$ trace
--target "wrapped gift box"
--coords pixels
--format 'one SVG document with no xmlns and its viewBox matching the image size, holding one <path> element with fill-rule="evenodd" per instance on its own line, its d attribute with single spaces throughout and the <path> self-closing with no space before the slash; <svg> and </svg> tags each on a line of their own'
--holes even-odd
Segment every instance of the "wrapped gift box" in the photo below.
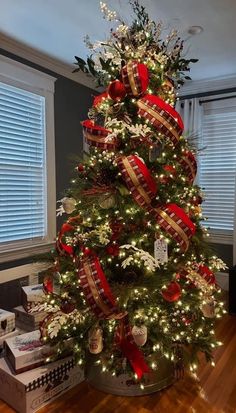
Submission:
<svg viewBox="0 0 236 413">
<path fill-rule="evenodd" d="M 21 334 L 25 334 L 27 332 L 21 329 L 17 328 L 14 331 L 5 335 L 0 337 L 0 357 L 3 357 L 5 355 L 4 346 L 5 340 L 11 337 L 13 337 L 17 336 Z"/>
<path fill-rule="evenodd" d="M 5 351 L 6 357 L 12 367 L 17 374 L 37 367 L 45 363 L 46 358 L 53 354 L 53 347 L 43 344 L 40 338 L 40 332 L 41 331 L 37 330 L 32 332 L 26 333 L 19 336 L 9 338 L 5 340 Z"/>
<path fill-rule="evenodd" d="M 0 309 L 0 337 L 5 335 L 15 330 L 15 314 L 11 312 Z"/>
<path fill-rule="evenodd" d="M 38 285 L 33 285 L 22 287 L 22 304 L 26 312 L 27 311 L 28 312 L 41 303 L 44 299 L 45 295 L 43 289 L 43 284 L 36 284 Z"/>
<path fill-rule="evenodd" d="M 13 309 L 15 316 L 16 327 L 20 328 L 26 331 L 26 332 L 33 331 L 39 329 L 40 324 L 46 316 L 47 314 L 44 312 L 36 312 L 30 313 L 26 312 L 23 306 L 18 306 Z"/>
<path fill-rule="evenodd" d="M 35 369 L 15 376 L 4 359 L 0 359 L 0 398 L 7 403 L 19 413 L 33 413 L 84 380 L 83 371 L 75 363 L 73 357 L 69 357 Z"/>
</svg>

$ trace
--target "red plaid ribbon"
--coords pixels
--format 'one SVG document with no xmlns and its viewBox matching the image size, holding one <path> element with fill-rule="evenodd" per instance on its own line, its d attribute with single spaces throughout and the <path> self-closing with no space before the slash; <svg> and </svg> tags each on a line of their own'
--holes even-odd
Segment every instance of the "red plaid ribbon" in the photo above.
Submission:
<svg viewBox="0 0 236 413">
<path fill-rule="evenodd" d="M 87 302 L 90 307 L 96 316 L 101 319 L 114 318 L 119 318 L 119 311 L 116 302 L 101 266 L 98 257 L 94 254 L 91 256 L 89 256 L 82 259 L 79 266 L 78 275 L 80 282 L 82 288 Z"/>
<path fill-rule="evenodd" d="M 148 70 L 145 64 L 134 61 L 130 61 L 123 67 L 121 72 L 122 78 L 123 83 L 125 87 L 127 93 L 134 96 L 139 96 L 145 92 L 148 86 L 149 81 L 149 77 Z"/>
<path fill-rule="evenodd" d="M 205 279 L 205 281 L 209 284 L 216 284 L 216 281 L 214 273 L 205 265 L 199 265 L 197 271 L 196 271 L 201 277 Z"/>
<path fill-rule="evenodd" d="M 116 149 L 117 145 L 117 141 L 116 137 L 107 138 L 107 137 L 111 132 L 103 127 L 93 124 L 95 123 L 89 120 L 86 120 L 82 122 L 83 129 L 83 133 L 86 143 L 87 143 L 92 146 L 103 149 L 104 150 L 112 150 Z"/>
<path fill-rule="evenodd" d="M 181 118 L 179 114 L 168 104 L 160 98 L 156 96 L 152 95 L 146 95 L 137 101 L 137 104 L 139 108 L 138 114 L 142 117 L 147 120 L 161 133 L 166 136 L 170 138 L 172 142 L 176 145 L 183 131 L 184 126 Z"/>
<path fill-rule="evenodd" d="M 155 197 L 157 190 L 157 186 L 155 181 L 145 164 L 135 155 L 128 155 L 130 156 L 120 158 L 117 163 L 118 167 L 120 170 L 123 178 L 132 195 L 135 200 L 140 206 L 144 208 L 151 203 L 151 202 Z"/>
<path fill-rule="evenodd" d="M 182 157 L 179 160 L 180 165 L 181 165 L 186 173 L 188 179 L 190 183 L 193 183 L 194 180 L 197 172 L 197 165 L 196 160 L 194 155 L 191 151 L 188 151 L 184 152 Z"/>
<path fill-rule="evenodd" d="M 155 210 L 153 208 L 152 210 L 155 214 L 157 222 L 161 229 L 167 232 L 177 243 L 180 247 L 181 251 L 187 251 L 189 244 L 189 240 L 195 232 L 195 226 L 183 209 L 179 207 L 175 204 L 168 204 Z"/>
</svg>

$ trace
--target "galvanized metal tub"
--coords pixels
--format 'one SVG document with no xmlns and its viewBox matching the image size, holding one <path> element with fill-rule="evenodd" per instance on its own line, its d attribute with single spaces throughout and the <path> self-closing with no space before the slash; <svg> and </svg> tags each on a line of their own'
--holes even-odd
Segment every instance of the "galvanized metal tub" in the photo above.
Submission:
<svg viewBox="0 0 236 413">
<path fill-rule="evenodd" d="M 102 366 L 96 363 L 99 359 L 99 357 L 95 355 L 89 355 L 87 361 L 85 372 L 85 377 L 90 385 L 99 390 L 110 394 L 124 396 L 138 396 L 150 394 L 159 391 L 164 388 L 171 385 L 175 381 L 173 363 L 161 355 L 157 365 L 157 369 L 145 375 L 144 379 L 143 388 L 130 376 L 127 374 L 122 374 L 117 377 L 113 376 L 108 372 L 102 372 Z"/>
</svg>

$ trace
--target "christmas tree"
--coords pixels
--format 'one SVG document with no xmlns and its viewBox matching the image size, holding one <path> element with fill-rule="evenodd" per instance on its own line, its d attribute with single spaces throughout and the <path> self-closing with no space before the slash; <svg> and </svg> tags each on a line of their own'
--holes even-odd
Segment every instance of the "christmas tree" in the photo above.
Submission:
<svg viewBox="0 0 236 413">
<path fill-rule="evenodd" d="M 225 312 L 218 298 L 220 290 L 216 284 L 214 272 L 224 265 L 221 261 L 211 254 L 206 242 L 206 231 L 202 225 L 203 218 L 201 212 L 202 192 L 194 182 L 197 171 L 196 154 L 197 148 L 192 148 L 183 134 L 184 125 L 180 116 L 175 109 L 177 90 L 185 81 L 191 63 L 195 63 L 197 59 L 185 59 L 184 54 L 184 44 L 174 29 L 162 40 L 162 24 L 151 20 L 143 6 L 134 0 L 130 1 L 135 20 L 128 26 L 104 3 L 100 3 L 104 18 L 115 21 L 116 28 L 111 30 L 108 40 L 92 44 L 87 36 L 85 40 L 91 54 L 86 61 L 76 56 L 77 69 L 93 75 L 99 86 L 103 86 L 105 91 L 94 98 L 93 105 L 82 125 L 84 138 L 89 147 L 89 151 L 77 166 L 71 187 L 67 190 L 59 211 L 68 215 L 59 232 L 53 254 L 54 263 L 51 273 L 44 281 L 44 287 L 47 293 L 46 309 L 49 314 L 41 327 L 45 341 L 57 344 L 57 352 L 61 353 L 69 338 L 73 338 L 73 351 L 79 363 L 83 364 L 88 352 L 98 354 L 102 369 L 116 375 L 125 371 L 129 373 L 142 383 L 144 374 L 156 369 L 161 355 L 172 361 L 174 366 L 181 370 L 185 364 L 192 370 L 196 369 L 199 352 L 203 352 L 208 360 L 212 360 L 212 352 L 219 343 L 214 336 L 214 321 Z"/>
</svg>

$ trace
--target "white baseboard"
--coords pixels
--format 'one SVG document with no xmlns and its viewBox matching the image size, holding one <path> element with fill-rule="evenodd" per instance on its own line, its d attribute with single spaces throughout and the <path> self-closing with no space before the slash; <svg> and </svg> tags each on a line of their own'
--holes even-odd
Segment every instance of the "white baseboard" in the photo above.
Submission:
<svg viewBox="0 0 236 413">
<path fill-rule="evenodd" d="M 229 289 L 229 275 L 228 273 L 218 272 L 216 275 L 216 279 L 218 284 L 222 290 L 224 290 L 228 291 Z"/>
</svg>

